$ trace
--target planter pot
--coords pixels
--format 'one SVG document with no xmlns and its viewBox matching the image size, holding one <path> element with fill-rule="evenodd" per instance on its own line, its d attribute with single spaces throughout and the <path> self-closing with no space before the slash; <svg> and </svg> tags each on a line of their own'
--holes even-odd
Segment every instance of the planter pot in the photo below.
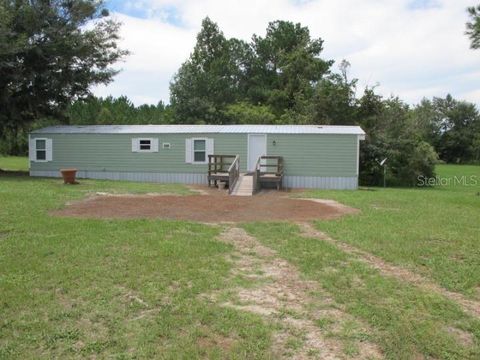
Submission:
<svg viewBox="0 0 480 360">
<path fill-rule="evenodd" d="M 61 169 L 60 171 L 64 180 L 64 184 L 77 184 L 76 179 L 76 177 L 77 169 Z"/>
</svg>

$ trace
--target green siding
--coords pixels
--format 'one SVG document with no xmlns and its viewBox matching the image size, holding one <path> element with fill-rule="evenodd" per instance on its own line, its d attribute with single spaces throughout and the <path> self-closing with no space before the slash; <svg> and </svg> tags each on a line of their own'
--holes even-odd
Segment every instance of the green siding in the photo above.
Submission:
<svg viewBox="0 0 480 360">
<path fill-rule="evenodd" d="M 267 137 L 267 151 L 268 155 L 277 156 L 283 156 L 284 160 L 285 175 L 298 176 L 343 177 L 352 177 L 357 175 L 357 135 L 351 135 L 323 134 L 318 135 L 310 134 L 295 135 L 281 134 L 269 134 Z"/>
<path fill-rule="evenodd" d="M 246 171 L 247 160 L 248 134 L 90 134 L 32 134 L 31 138 L 51 138 L 53 142 L 53 161 L 44 163 L 31 162 L 31 170 L 56 170 L 67 167 L 74 167 L 80 170 L 122 172 L 193 173 L 206 173 L 207 165 L 203 164 L 185 164 L 185 138 L 213 138 L 215 154 L 223 154 L 240 155 L 241 170 Z M 279 155 L 284 157 L 286 175 L 309 176 L 356 176 L 357 136 L 351 135 L 267 134 L 267 155 Z M 131 138 L 159 138 L 159 151 L 151 153 L 135 153 L 131 151 Z M 163 142 L 171 144 L 171 149 L 165 149 L 161 147 Z"/>
</svg>

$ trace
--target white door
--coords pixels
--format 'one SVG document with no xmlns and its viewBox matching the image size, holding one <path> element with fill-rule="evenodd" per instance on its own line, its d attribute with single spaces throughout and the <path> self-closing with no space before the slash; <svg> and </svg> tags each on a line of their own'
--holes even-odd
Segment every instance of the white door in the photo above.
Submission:
<svg viewBox="0 0 480 360">
<path fill-rule="evenodd" d="M 266 155 L 267 146 L 266 141 L 266 134 L 248 134 L 248 171 L 252 171 L 255 170 L 255 166 L 259 157 L 265 155 Z"/>
</svg>

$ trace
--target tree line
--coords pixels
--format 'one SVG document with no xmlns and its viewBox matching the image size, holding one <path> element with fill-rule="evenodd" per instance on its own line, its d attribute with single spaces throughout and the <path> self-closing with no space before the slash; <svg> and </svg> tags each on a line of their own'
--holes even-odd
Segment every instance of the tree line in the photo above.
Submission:
<svg viewBox="0 0 480 360">
<path fill-rule="evenodd" d="M 29 9 L 34 5 L 44 3 L 40 1 L 23 1 L 26 8 L 40 18 L 55 15 L 55 19 L 68 15 L 64 22 L 54 23 L 58 32 L 68 26 L 77 27 L 92 19 L 97 19 L 97 27 L 77 34 L 81 39 L 59 40 L 39 37 L 39 44 L 25 50 L 20 43 L 18 51 L 0 48 L 0 75 L 5 74 L 15 65 L 14 56 L 20 55 L 35 60 L 35 48 L 48 54 L 44 75 L 37 78 L 39 69 L 26 73 L 30 77 L 23 83 L 17 79 L 0 80 L 0 100 L 5 107 L 0 110 L 0 150 L 9 153 L 26 153 L 26 135 L 30 129 L 58 123 L 79 124 L 309 124 L 360 125 L 368 135 L 361 147 L 360 182 L 366 185 L 378 185 L 382 180 L 382 169 L 378 161 L 388 157 L 388 183 L 392 185 L 416 185 L 418 176 L 434 176 L 434 164 L 440 161 L 459 163 L 480 163 L 480 115 L 476 105 L 450 97 L 425 99 L 416 105 L 408 105 L 397 97 L 383 97 L 377 93 L 375 87 L 363 88 L 361 96 L 357 96 L 357 80 L 349 77 L 349 63 L 344 60 L 337 67 L 333 61 L 322 57 L 323 39 L 312 37 L 307 27 L 287 21 L 276 21 L 269 23 L 264 36 L 254 35 L 249 42 L 233 38 L 226 38 L 216 23 L 208 18 L 204 19 L 193 51 L 176 73 L 170 84 L 170 104 L 164 104 L 135 106 L 127 97 L 96 98 L 89 93 L 88 86 L 97 83 L 108 83 L 116 73 L 108 66 L 128 53 L 113 46 L 117 39 L 118 24 L 110 20 L 100 1 L 58 1 L 58 11 Z M 0 13 L 13 14 L 5 19 L 0 15 L 0 30 L 4 32 L 19 25 L 16 16 L 27 10 L 0 6 Z M 472 20 L 466 26 L 474 49 L 479 35 L 478 9 L 472 7 L 469 11 Z M 69 52 L 65 62 L 66 74 L 59 76 L 51 64 L 66 47 Z M 2 38 L 18 41 L 32 17 L 26 17 L 21 29 Z M 47 104 L 38 108 L 33 100 L 22 99 L 22 95 L 44 98 L 35 101 Z M 46 32 L 43 28 L 34 24 L 31 31 Z M 59 85 L 45 93 L 41 90 L 51 84 Z M 78 44 L 83 45 L 82 58 L 76 53 Z M 89 71 L 86 66 L 98 63 L 102 64 Z M 12 4 L 22 1 L 6 1 Z M 71 88 L 78 83 L 78 89 Z"/>
</svg>

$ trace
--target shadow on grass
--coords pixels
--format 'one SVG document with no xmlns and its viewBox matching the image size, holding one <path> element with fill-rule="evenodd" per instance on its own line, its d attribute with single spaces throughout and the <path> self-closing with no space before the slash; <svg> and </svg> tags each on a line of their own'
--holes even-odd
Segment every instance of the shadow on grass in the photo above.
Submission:
<svg viewBox="0 0 480 360">
<path fill-rule="evenodd" d="M 0 177 L 27 177 L 29 176 L 29 172 L 28 171 L 10 170 L 6 170 L 0 169 Z"/>
</svg>

